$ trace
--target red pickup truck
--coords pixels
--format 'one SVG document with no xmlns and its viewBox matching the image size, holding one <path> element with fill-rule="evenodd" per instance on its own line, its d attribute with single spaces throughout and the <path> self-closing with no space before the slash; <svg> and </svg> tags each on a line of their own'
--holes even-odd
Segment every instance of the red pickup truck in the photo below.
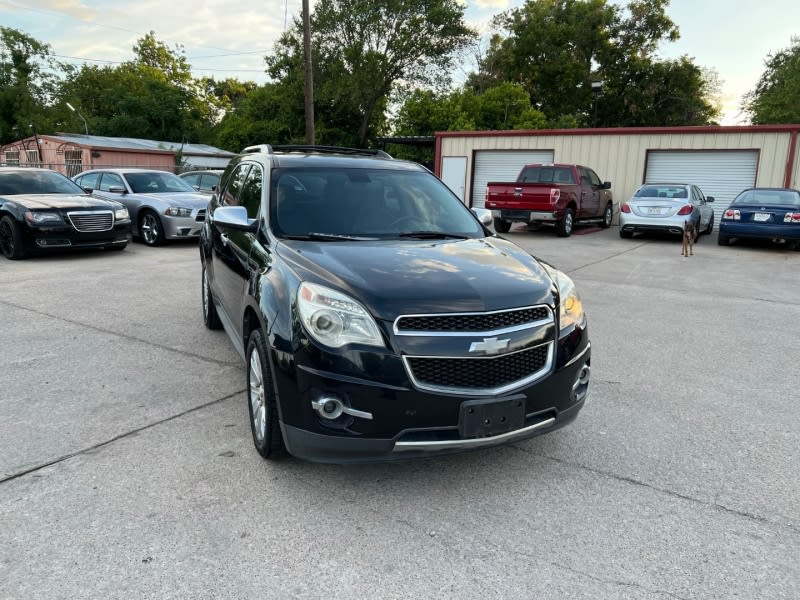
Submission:
<svg viewBox="0 0 800 600">
<path fill-rule="evenodd" d="M 512 222 L 555 224 L 559 236 L 566 237 L 571 235 L 575 222 L 598 221 L 604 228 L 611 225 L 614 213 L 614 205 L 610 182 L 602 182 L 593 170 L 584 166 L 569 164 L 530 164 L 523 167 L 516 182 L 489 182 L 486 189 L 485 207 L 493 212 L 495 230 L 499 233 L 508 233 Z"/>
</svg>

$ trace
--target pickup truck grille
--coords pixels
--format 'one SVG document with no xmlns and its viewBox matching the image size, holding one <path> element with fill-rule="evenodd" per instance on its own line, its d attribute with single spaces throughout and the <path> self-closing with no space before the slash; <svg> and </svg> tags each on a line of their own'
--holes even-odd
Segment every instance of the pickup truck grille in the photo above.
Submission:
<svg viewBox="0 0 800 600">
<path fill-rule="evenodd" d="M 395 330 L 398 334 L 405 335 L 413 333 L 446 332 L 488 332 L 522 326 L 552 319 L 550 307 L 544 306 L 536 306 L 517 309 L 483 313 L 462 313 L 431 315 L 412 315 L 399 317 L 395 323 Z"/>
<path fill-rule="evenodd" d="M 110 230 L 113 226 L 113 213 L 110 211 L 78 211 L 74 212 L 68 212 L 67 215 L 73 227 L 79 232 L 101 232 Z"/>
<path fill-rule="evenodd" d="M 553 341 L 530 348 L 501 356 L 471 358 L 405 357 L 406 364 L 413 381 L 418 387 L 435 391 L 477 393 L 498 393 L 536 379 L 549 370 L 552 363 L 552 355 Z"/>
</svg>

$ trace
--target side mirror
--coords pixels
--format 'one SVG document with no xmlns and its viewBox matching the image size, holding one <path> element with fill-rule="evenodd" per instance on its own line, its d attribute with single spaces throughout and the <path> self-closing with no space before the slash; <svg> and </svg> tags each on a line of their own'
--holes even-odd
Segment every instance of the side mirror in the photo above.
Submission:
<svg viewBox="0 0 800 600">
<path fill-rule="evenodd" d="M 708 196 L 706 196 L 706 202 L 714 202 L 714 197 Z"/>
<path fill-rule="evenodd" d="M 194 188 L 196 192 L 197 190 L 199 193 L 200 189 L 200 186 L 198 185 L 194 185 L 193 188 Z"/>
<path fill-rule="evenodd" d="M 211 216 L 211 220 L 214 226 L 220 226 L 240 231 L 255 232 L 258 228 L 256 219 L 248 219 L 246 208 L 241 206 L 227 206 L 225 207 L 218 207 Z"/>
<path fill-rule="evenodd" d="M 107 190 L 111 193 L 127 194 L 125 193 L 127 193 L 125 188 L 121 186 L 112 186 Z"/>
<path fill-rule="evenodd" d="M 82 186 L 82 188 L 87 194 L 91 194 L 94 191 L 93 188 L 86 186 Z"/>
<path fill-rule="evenodd" d="M 472 211 L 478 219 L 483 225 L 488 227 L 492 225 L 493 220 L 492 211 L 487 209 L 481 208 L 471 208 Z"/>
<path fill-rule="evenodd" d="M 611 189 L 612 185 L 610 181 L 606 181 L 602 183 L 601 189 Z"/>
</svg>

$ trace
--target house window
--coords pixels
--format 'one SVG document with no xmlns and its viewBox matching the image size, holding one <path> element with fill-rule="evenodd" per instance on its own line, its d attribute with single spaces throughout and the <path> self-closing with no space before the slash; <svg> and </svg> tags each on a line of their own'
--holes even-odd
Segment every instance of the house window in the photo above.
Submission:
<svg viewBox="0 0 800 600">
<path fill-rule="evenodd" d="M 20 165 L 20 153 L 17 151 L 5 151 L 5 158 L 4 162 L 8 165 Z"/>
<path fill-rule="evenodd" d="M 40 164 L 38 150 L 26 150 L 26 161 L 28 164 L 37 166 Z"/>
<path fill-rule="evenodd" d="M 68 177 L 72 177 L 83 171 L 82 162 L 82 150 L 69 150 L 64 152 L 65 159 L 66 173 Z"/>
</svg>

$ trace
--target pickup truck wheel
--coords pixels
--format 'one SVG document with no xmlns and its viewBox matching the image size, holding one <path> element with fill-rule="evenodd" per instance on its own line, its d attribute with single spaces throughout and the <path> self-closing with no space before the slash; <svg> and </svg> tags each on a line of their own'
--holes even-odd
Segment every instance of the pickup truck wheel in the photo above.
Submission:
<svg viewBox="0 0 800 600">
<path fill-rule="evenodd" d="M 499 218 L 494 220 L 493 225 L 494 223 L 494 228 L 497 233 L 506 233 L 510 230 L 511 224 L 510 222 Z"/>
<path fill-rule="evenodd" d="M 572 208 L 567 208 L 563 217 L 557 224 L 557 232 L 559 237 L 569 237 L 572 233 L 574 222 L 574 214 Z"/>
<path fill-rule="evenodd" d="M 613 207 L 611 203 L 608 203 L 605 209 L 603 216 L 602 227 L 604 228 L 608 228 L 611 226 L 613 218 Z"/>
<path fill-rule="evenodd" d="M 251 430 L 255 447 L 261 456 L 266 459 L 274 459 L 287 454 L 282 436 L 278 419 L 277 404 L 269 362 L 266 343 L 262 332 L 256 328 L 250 335 L 246 353 L 248 369 L 247 374 L 247 384 L 248 402 Z"/>
<path fill-rule="evenodd" d="M 213 300 L 208 279 L 205 263 L 202 264 L 202 301 L 203 317 L 205 325 L 208 329 L 215 330 L 221 329 L 222 325 L 215 306 Z"/>
</svg>

